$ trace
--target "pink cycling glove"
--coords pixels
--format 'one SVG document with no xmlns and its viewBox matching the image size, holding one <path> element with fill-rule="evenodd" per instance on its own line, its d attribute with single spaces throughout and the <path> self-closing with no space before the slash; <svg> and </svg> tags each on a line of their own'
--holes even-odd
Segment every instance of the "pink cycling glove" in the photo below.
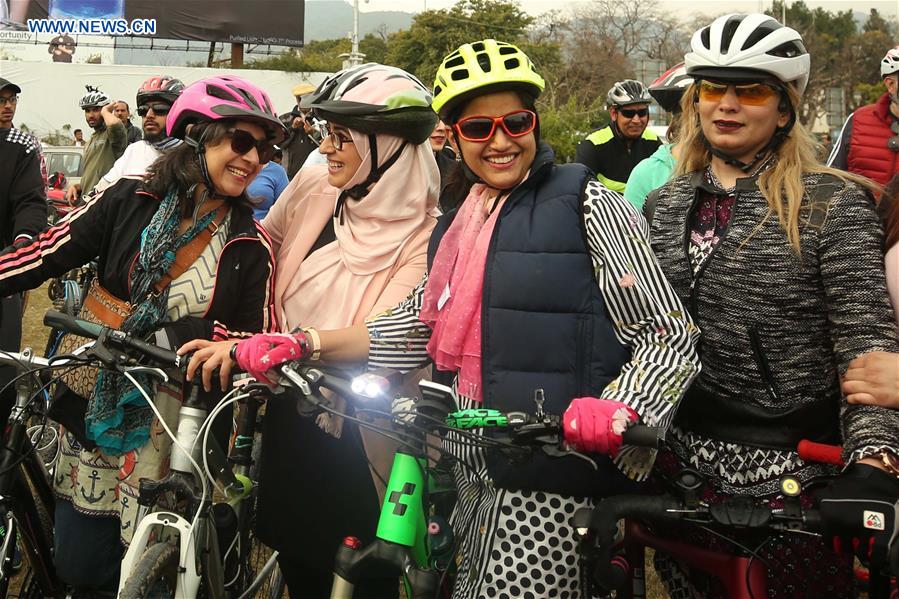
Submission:
<svg viewBox="0 0 899 599">
<path fill-rule="evenodd" d="M 266 371 L 286 362 L 308 358 L 312 352 L 306 334 L 301 331 L 293 334 L 258 334 L 238 342 L 233 354 L 239 367 L 259 381 L 271 385 L 275 384 L 265 376 Z"/>
<path fill-rule="evenodd" d="M 622 443 L 622 433 L 630 424 L 638 421 L 639 417 L 635 411 L 622 402 L 590 397 L 574 398 L 563 415 L 563 425 L 565 440 L 581 451 L 605 454 L 613 457 L 617 455 Z"/>
</svg>

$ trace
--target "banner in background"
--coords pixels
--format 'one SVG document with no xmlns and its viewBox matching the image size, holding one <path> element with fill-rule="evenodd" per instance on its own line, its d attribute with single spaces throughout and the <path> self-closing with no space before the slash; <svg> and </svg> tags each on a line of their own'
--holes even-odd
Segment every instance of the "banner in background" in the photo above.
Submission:
<svg viewBox="0 0 899 599">
<path fill-rule="evenodd" d="M 267 44 L 289 46 L 303 46 L 304 0 L 0 0 L 0 29 L 24 30 L 23 16 L 28 19 L 123 19 L 130 21 L 137 19 L 156 19 L 155 38 L 218 42 Z"/>
</svg>

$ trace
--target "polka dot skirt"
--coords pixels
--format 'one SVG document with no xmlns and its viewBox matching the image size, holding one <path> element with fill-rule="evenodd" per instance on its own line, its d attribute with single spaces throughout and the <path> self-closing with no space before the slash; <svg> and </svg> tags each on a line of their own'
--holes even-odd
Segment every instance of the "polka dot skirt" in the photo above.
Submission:
<svg viewBox="0 0 899 599">
<path fill-rule="evenodd" d="M 459 570 L 453 594 L 453 599 L 537 599 L 548 597 L 563 599 L 578 599 L 583 597 L 579 587 L 578 555 L 569 519 L 579 507 L 592 507 L 592 502 L 548 493 L 511 491 L 495 488 L 487 473 L 484 450 L 466 445 L 448 442 L 447 450 L 471 467 L 457 467 L 456 477 L 459 499 L 452 521 L 458 544 L 457 561 Z M 461 409 L 471 407 L 471 402 L 460 396 Z"/>
</svg>

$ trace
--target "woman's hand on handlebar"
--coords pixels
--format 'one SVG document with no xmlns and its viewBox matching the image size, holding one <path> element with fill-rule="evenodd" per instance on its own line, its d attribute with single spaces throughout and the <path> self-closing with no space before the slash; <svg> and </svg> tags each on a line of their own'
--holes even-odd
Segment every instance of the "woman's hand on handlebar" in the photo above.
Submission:
<svg viewBox="0 0 899 599">
<path fill-rule="evenodd" d="M 280 333 L 272 334 L 258 334 L 238 342 L 235 353 L 238 366 L 243 370 L 251 375 L 258 381 L 271 385 L 275 384 L 264 374 L 270 369 L 287 362 L 305 359 L 311 356 L 312 350 L 309 340 L 303 331 L 289 334 Z"/>
<path fill-rule="evenodd" d="M 582 451 L 605 454 L 613 457 L 617 455 L 622 443 L 622 434 L 629 425 L 639 420 L 637 413 L 627 405 L 619 401 L 586 397 L 573 399 L 563 416 L 564 439 Z"/>
<path fill-rule="evenodd" d="M 187 380 L 193 380 L 198 370 L 201 370 L 202 383 L 205 390 L 210 392 L 212 385 L 212 378 L 216 369 L 219 369 L 219 377 L 221 389 L 226 390 L 230 384 L 234 361 L 230 356 L 231 348 L 237 343 L 236 339 L 217 342 L 201 339 L 196 339 L 185 344 L 178 349 L 178 354 L 182 355 L 193 352 L 187 368 Z"/>
</svg>

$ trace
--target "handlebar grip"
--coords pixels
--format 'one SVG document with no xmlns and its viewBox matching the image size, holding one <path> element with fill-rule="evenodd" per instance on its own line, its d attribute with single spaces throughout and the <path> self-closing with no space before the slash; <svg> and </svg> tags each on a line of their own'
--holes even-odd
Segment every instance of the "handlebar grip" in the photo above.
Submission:
<svg viewBox="0 0 899 599">
<path fill-rule="evenodd" d="M 350 398 L 357 397 L 358 394 L 352 389 L 350 382 L 336 376 L 327 374 L 323 372 L 319 381 L 322 386 L 346 398 Z"/>
<path fill-rule="evenodd" d="M 797 446 L 797 451 L 801 459 L 808 462 L 814 462 L 838 465 L 842 466 L 844 463 L 841 457 L 842 447 L 835 445 L 831 445 L 813 442 L 808 440 L 801 440 Z"/>
<path fill-rule="evenodd" d="M 93 339 L 97 339 L 100 335 L 105 327 L 99 324 L 93 323 L 76 318 L 68 314 L 55 311 L 48 311 L 44 316 L 43 322 L 45 326 L 57 329 L 67 333 L 71 333 L 86 337 Z"/>
<path fill-rule="evenodd" d="M 636 424 L 629 427 L 622 434 L 622 440 L 624 444 L 652 448 L 658 448 L 660 444 L 665 438 L 665 429 L 661 427 L 654 427 Z"/>
<path fill-rule="evenodd" d="M 162 348 L 157 346 L 132 337 L 126 334 L 121 340 L 121 344 L 145 356 L 156 363 L 161 366 L 169 366 L 180 367 L 185 359 L 174 351 Z"/>
</svg>

